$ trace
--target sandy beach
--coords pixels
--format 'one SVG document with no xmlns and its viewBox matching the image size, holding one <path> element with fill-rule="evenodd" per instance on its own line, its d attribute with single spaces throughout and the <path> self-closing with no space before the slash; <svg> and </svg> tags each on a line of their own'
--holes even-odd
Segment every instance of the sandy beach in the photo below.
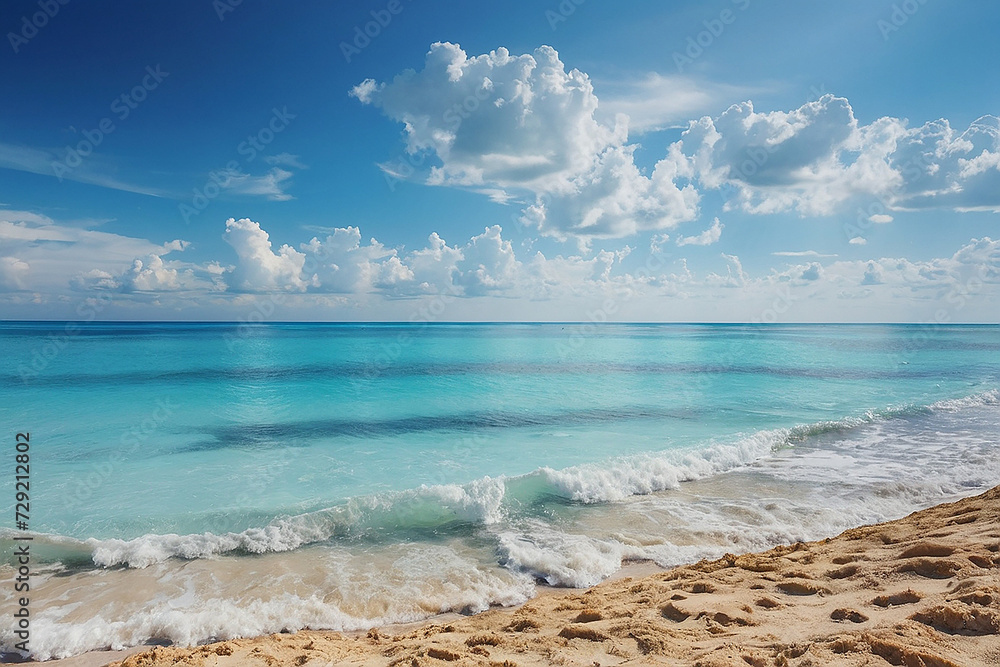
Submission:
<svg viewBox="0 0 1000 667">
<path fill-rule="evenodd" d="M 418 626 L 377 629 L 355 634 L 314 631 L 226 641 L 193 648 L 151 648 L 111 664 L 117 667 L 276 665 L 698 665 L 704 667 L 745 666 L 890 665 L 956 667 L 1000 665 L 1000 491 L 1000 486 L 978 496 L 934 507 L 896 521 L 851 529 L 832 539 L 778 547 L 769 551 L 700 562 L 640 577 L 625 576 L 587 589 L 548 592 L 517 608 L 492 610 L 470 617 L 438 617 Z"/>
</svg>

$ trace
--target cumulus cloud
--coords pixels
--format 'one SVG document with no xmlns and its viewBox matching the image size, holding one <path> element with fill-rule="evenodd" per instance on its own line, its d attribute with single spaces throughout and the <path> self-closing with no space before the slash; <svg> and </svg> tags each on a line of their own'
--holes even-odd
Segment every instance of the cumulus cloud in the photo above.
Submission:
<svg viewBox="0 0 1000 667">
<path fill-rule="evenodd" d="M 878 285 L 883 283 L 882 276 L 882 269 L 880 265 L 872 261 L 869 261 L 861 282 L 862 285 Z"/>
<path fill-rule="evenodd" d="M 741 261 L 738 256 L 722 253 L 721 256 L 726 262 L 727 274 L 724 276 L 717 273 L 709 273 L 704 281 L 706 285 L 716 287 L 737 288 L 746 286 L 750 280 L 750 276 L 744 271 Z"/>
<path fill-rule="evenodd" d="M 860 128 L 847 99 L 826 95 L 792 111 L 757 112 L 750 101 L 733 105 L 717 118 L 704 117 L 691 123 L 682 136 L 679 148 L 701 185 L 706 188 L 730 188 L 734 193 L 729 205 L 755 214 L 766 214 L 793 209 L 804 215 L 827 215 L 846 200 L 861 195 L 884 196 L 900 184 L 901 176 L 888 165 L 887 157 L 899 132 L 898 124 L 885 119 Z"/>
<path fill-rule="evenodd" d="M 710 228 L 697 235 L 678 238 L 676 242 L 678 246 L 694 245 L 699 246 L 707 246 L 716 242 L 720 239 L 724 225 L 720 223 L 719 218 L 715 217 Z"/>
<path fill-rule="evenodd" d="M 851 245 L 858 245 L 862 246 L 867 244 L 867 239 L 860 236 L 856 236 L 849 239 L 848 243 Z"/>
<path fill-rule="evenodd" d="M 407 264 L 413 273 L 413 286 L 417 291 L 427 293 L 439 293 L 448 292 L 454 283 L 454 277 L 458 269 L 458 263 L 465 258 L 461 248 L 448 246 L 447 242 L 439 236 L 438 232 L 432 232 L 428 239 L 428 244 L 425 248 L 413 251 L 407 256 Z"/>
<path fill-rule="evenodd" d="M 500 318 L 523 316 L 528 303 L 543 302 L 533 314 L 534 318 L 577 317 L 602 299 L 613 299 L 625 319 L 687 319 L 774 320 L 777 312 L 786 320 L 830 319 L 839 299 L 852 299 L 848 319 L 866 319 L 857 309 L 865 302 L 869 319 L 917 320 L 943 311 L 955 319 L 974 319 L 991 312 L 1000 288 L 1000 242 L 987 237 L 972 240 L 950 255 L 917 261 L 895 256 L 842 261 L 810 250 L 774 253 L 801 261 L 763 274 L 747 271 L 738 255 L 724 254 L 695 272 L 679 257 L 669 270 L 659 255 L 646 256 L 644 265 L 626 261 L 633 249 L 602 250 L 589 257 L 518 253 L 499 226 L 490 226 L 465 241 L 452 244 L 433 233 L 423 246 L 412 250 L 389 248 L 373 238 L 364 243 L 359 227 L 336 228 L 297 247 L 275 244 L 258 222 L 228 219 L 224 238 L 236 254 L 236 263 L 214 261 L 197 266 L 163 256 L 186 249 L 184 241 L 165 242 L 117 271 L 96 267 L 79 272 L 71 281 L 76 290 L 115 291 L 122 299 L 137 300 L 192 293 L 211 295 L 217 304 L 242 304 L 253 293 L 289 293 L 288 300 L 303 307 L 346 308 L 419 300 L 445 294 L 471 305 L 454 307 L 452 318 L 482 312 L 485 298 Z M 0 278 L 8 286 L 8 300 L 19 298 L 17 283 L 33 286 L 26 268 L 10 255 L 2 255 Z M 583 311 L 565 310 L 571 302 Z M 15 233 L 31 236 L 25 226 Z M 514 310 L 504 311 L 505 303 L 514 304 Z M 628 304 L 641 304 L 631 312 Z"/>
<path fill-rule="evenodd" d="M 173 260 L 164 261 L 163 256 L 169 253 L 183 251 L 191 245 L 188 241 L 175 240 L 163 244 L 161 251 L 147 254 L 143 257 L 133 259 L 129 267 L 116 274 L 95 268 L 74 275 L 70 283 L 75 289 L 111 291 L 135 294 L 189 291 L 218 291 L 226 288 L 219 278 L 224 270 L 214 263 L 205 267 Z"/>
<path fill-rule="evenodd" d="M 258 223 L 246 218 L 238 220 L 231 218 L 226 221 L 224 239 L 235 251 L 239 260 L 230 277 L 230 284 L 234 289 L 253 292 L 288 291 L 304 291 L 313 281 L 302 276 L 306 255 L 287 245 L 282 245 L 277 252 L 273 251 L 269 235 Z"/>
<path fill-rule="evenodd" d="M 140 259 L 134 260 L 133 265 L 125 275 L 124 285 L 127 290 L 144 291 L 154 291 L 175 290 L 180 288 L 177 270 L 166 266 L 159 255 L 151 255 L 146 258 L 145 263 Z"/>
<path fill-rule="evenodd" d="M 400 262 L 395 250 L 387 248 L 373 238 L 365 245 L 361 245 L 361 233 L 358 227 L 350 226 L 346 228 L 337 228 L 322 241 L 315 237 L 308 243 L 300 246 L 303 253 L 314 261 L 310 263 L 310 267 L 315 267 L 313 286 L 329 292 L 340 293 L 366 293 L 374 289 L 412 280 L 414 273 Z"/>
<path fill-rule="evenodd" d="M 800 279 L 807 281 L 816 281 L 821 277 L 823 269 L 819 263 L 813 262 L 810 265 L 803 269 L 799 275 Z"/>
<path fill-rule="evenodd" d="M 862 198 L 876 198 L 895 210 L 943 207 L 958 210 L 1000 210 L 1000 121 L 992 115 L 981 118 L 959 135 L 945 119 L 910 128 L 906 120 L 889 117 L 880 118 L 868 125 L 859 124 L 847 99 L 826 95 L 791 111 L 756 112 L 751 101 L 733 105 L 717 118 L 704 117 L 690 124 L 678 146 L 701 188 L 732 190 L 728 206 L 759 215 L 794 210 L 805 216 L 831 215 L 849 201 Z M 871 223 L 892 223 L 893 215 L 881 213 L 870 216 Z"/>
<path fill-rule="evenodd" d="M 350 93 L 364 103 L 378 106 L 391 118 L 404 124 L 408 151 L 432 150 L 443 163 L 434 173 L 434 183 L 470 185 L 496 184 L 501 187 L 529 187 L 544 190 L 560 185 L 590 167 L 598 153 L 624 140 L 625 127 L 605 127 L 592 118 L 598 103 L 588 76 L 577 70 L 567 71 L 552 47 L 539 47 L 533 54 L 513 55 L 505 48 L 469 58 L 458 45 L 438 42 L 430 47 L 422 71 L 406 70 L 388 83 L 363 82 Z"/>
<path fill-rule="evenodd" d="M 4 256 L 0 258 L 0 288 L 10 290 L 17 290 L 24 289 L 26 285 L 25 279 L 30 269 L 30 265 L 17 257 L 9 256 Z"/>
<path fill-rule="evenodd" d="M 229 269 L 215 265 L 229 287 L 238 292 L 270 292 L 331 293 L 352 295 L 379 294 L 391 297 L 408 297 L 443 294 L 465 297 L 495 296 L 532 298 L 584 291 L 596 283 L 611 281 L 611 268 L 630 253 L 629 246 L 615 252 L 601 251 L 588 260 L 578 256 L 548 258 L 539 251 L 527 261 L 520 260 L 499 225 L 490 226 L 461 245 L 451 245 L 437 233 L 430 234 L 426 246 L 405 253 L 386 247 L 374 238 L 364 244 L 358 227 L 335 228 L 323 239 L 315 237 L 295 249 L 286 244 L 274 250 L 268 233 L 255 221 L 229 219 L 226 224 L 225 239 L 237 253 L 238 261 Z M 170 267 L 162 267 L 150 261 L 137 261 L 129 275 L 139 276 L 165 287 L 172 284 Z M 123 289 L 126 277 L 94 273 L 82 281 L 95 288 Z"/>
<path fill-rule="evenodd" d="M 112 273 L 99 269 L 90 269 L 90 270 L 82 272 L 73 277 L 70 282 L 71 286 L 80 290 L 119 290 L 122 285 L 121 281 Z"/>
<path fill-rule="evenodd" d="M 27 289 L 45 293 L 61 290 L 79 283 L 79 276 L 95 270 L 114 279 L 138 257 L 144 258 L 152 254 L 161 255 L 173 249 L 184 249 L 189 243 L 179 239 L 160 245 L 147 240 L 57 223 L 46 215 L 28 211 L 0 210 L 0 281 L 8 290 Z"/>
<path fill-rule="evenodd" d="M 1000 211 L 1000 117 L 986 115 L 973 122 L 967 130 L 958 134 L 944 118 L 913 129 L 907 129 L 899 139 L 893 156 L 893 165 L 906 176 L 905 184 L 893 198 L 893 204 L 901 209 L 950 208 L 963 211 L 975 210 Z"/>
<path fill-rule="evenodd" d="M 516 260 L 510 241 L 501 238 L 502 229 L 498 224 L 488 228 L 481 234 L 472 238 L 463 250 L 463 257 L 457 265 L 459 282 L 465 289 L 465 294 L 472 296 L 505 290 L 515 285 L 522 264 Z"/>
<path fill-rule="evenodd" d="M 575 177 L 566 187 L 556 191 L 539 193 L 534 203 L 523 211 L 522 222 L 539 230 L 542 234 L 562 240 L 575 239 L 584 249 L 593 238 L 620 238 L 643 231 L 667 229 L 697 216 L 699 195 L 691 184 L 679 188 L 676 184 L 679 163 L 671 158 L 657 162 L 650 177 L 644 176 L 636 166 L 633 159 L 634 146 L 617 146 L 608 149 L 598 157 L 591 169 Z"/>
<path fill-rule="evenodd" d="M 523 222 L 554 238 L 583 240 L 625 236 L 639 231 L 662 229 L 696 217 L 698 196 L 693 187 L 676 187 L 677 161 L 664 159 L 648 177 L 640 172 L 633 159 L 634 145 L 627 145 L 627 117 L 619 113 L 611 124 L 597 121 L 598 100 L 589 77 L 575 68 L 567 71 L 554 48 L 543 45 L 530 54 L 514 55 L 504 48 L 471 58 L 455 44 L 439 43 L 432 45 L 421 71 L 406 70 L 387 83 L 365 80 L 350 92 L 360 102 L 380 107 L 387 116 L 403 124 L 409 154 L 433 154 L 439 162 L 425 177 L 428 184 L 478 189 L 496 200 L 527 199 Z"/>
<path fill-rule="evenodd" d="M 760 215 L 791 211 L 807 217 L 831 215 L 857 201 L 877 199 L 889 211 L 930 208 L 1000 211 L 1000 119 L 985 115 L 963 132 L 954 131 L 946 119 L 911 127 L 908 120 L 886 116 L 867 124 L 859 123 L 848 100 L 828 94 L 790 110 L 760 111 L 749 101 L 733 105 L 721 113 L 689 122 L 679 141 L 672 143 L 649 171 L 638 168 L 628 133 L 663 127 L 670 119 L 721 98 L 717 91 L 692 88 L 690 80 L 651 74 L 642 80 L 604 83 L 602 105 L 587 74 L 566 68 L 555 49 L 543 45 L 529 54 L 514 55 L 504 48 L 470 57 L 457 44 L 433 43 L 420 70 L 406 70 L 388 82 L 362 81 L 350 93 L 362 103 L 379 107 L 390 118 L 402 124 L 410 158 L 403 170 L 388 164 L 382 168 L 394 178 L 415 178 L 429 184 L 474 189 L 498 202 L 522 206 L 520 221 L 546 235 L 588 248 L 594 239 L 624 237 L 644 231 L 660 232 L 697 218 L 702 193 L 720 189 L 726 198 L 726 207 Z M 871 223 L 890 223 L 894 216 L 884 211 L 871 216 Z"/>
</svg>

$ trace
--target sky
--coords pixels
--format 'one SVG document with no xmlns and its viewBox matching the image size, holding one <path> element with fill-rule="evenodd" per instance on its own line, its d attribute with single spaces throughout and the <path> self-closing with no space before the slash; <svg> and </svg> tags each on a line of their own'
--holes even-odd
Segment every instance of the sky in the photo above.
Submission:
<svg viewBox="0 0 1000 667">
<path fill-rule="evenodd" d="M 8 0 L 0 24 L 0 319 L 304 321 L 1000 322 L 1000 57 L 998 4 L 931 0 L 846 0 L 836 3 L 747 0 L 470 2 L 213 0 L 131 3 L 91 0 Z"/>
</svg>

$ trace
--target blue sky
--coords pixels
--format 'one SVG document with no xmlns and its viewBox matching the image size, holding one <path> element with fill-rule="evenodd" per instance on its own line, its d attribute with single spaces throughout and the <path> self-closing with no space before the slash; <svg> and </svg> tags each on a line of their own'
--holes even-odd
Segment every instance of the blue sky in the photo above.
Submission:
<svg viewBox="0 0 1000 667">
<path fill-rule="evenodd" d="M 39 0 L 5 4 L 0 66 L 0 316 L 6 319 L 138 319 L 805 321 L 997 321 L 1000 310 L 1000 87 L 996 70 L 1000 6 L 927 0 L 812 3 L 730 0 L 664 3 L 583 1 L 494 3 L 193 1 L 128 3 Z"/>
</svg>

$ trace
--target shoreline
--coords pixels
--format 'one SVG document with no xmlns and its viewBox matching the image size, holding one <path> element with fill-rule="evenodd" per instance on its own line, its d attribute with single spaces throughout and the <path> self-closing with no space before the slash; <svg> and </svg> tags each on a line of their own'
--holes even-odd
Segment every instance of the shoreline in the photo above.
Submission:
<svg viewBox="0 0 1000 667">
<path fill-rule="evenodd" d="M 92 667 L 113 659 L 112 667 L 159 667 L 169 665 L 300 665 L 315 666 L 336 664 L 431 665 L 675 664 L 704 666 L 928 665 L 974 667 L 1000 664 L 1000 490 L 1000 485 L 979 495 L 925 509 L 898 520 L 850 529 L 833 538 L 665 569 L 646 563 L 627 564 L 613 577 L 589 589 L 539 589 L 539 595 L 517 607 L 492 609 L 473 616 L 437 615 L 420 622 L 351 633 L 312 630 L 219 642 L 191 648 L 140 647 L 124 652 L 97 652 L 48 663 L 60 667 Z"/>
</svg>

